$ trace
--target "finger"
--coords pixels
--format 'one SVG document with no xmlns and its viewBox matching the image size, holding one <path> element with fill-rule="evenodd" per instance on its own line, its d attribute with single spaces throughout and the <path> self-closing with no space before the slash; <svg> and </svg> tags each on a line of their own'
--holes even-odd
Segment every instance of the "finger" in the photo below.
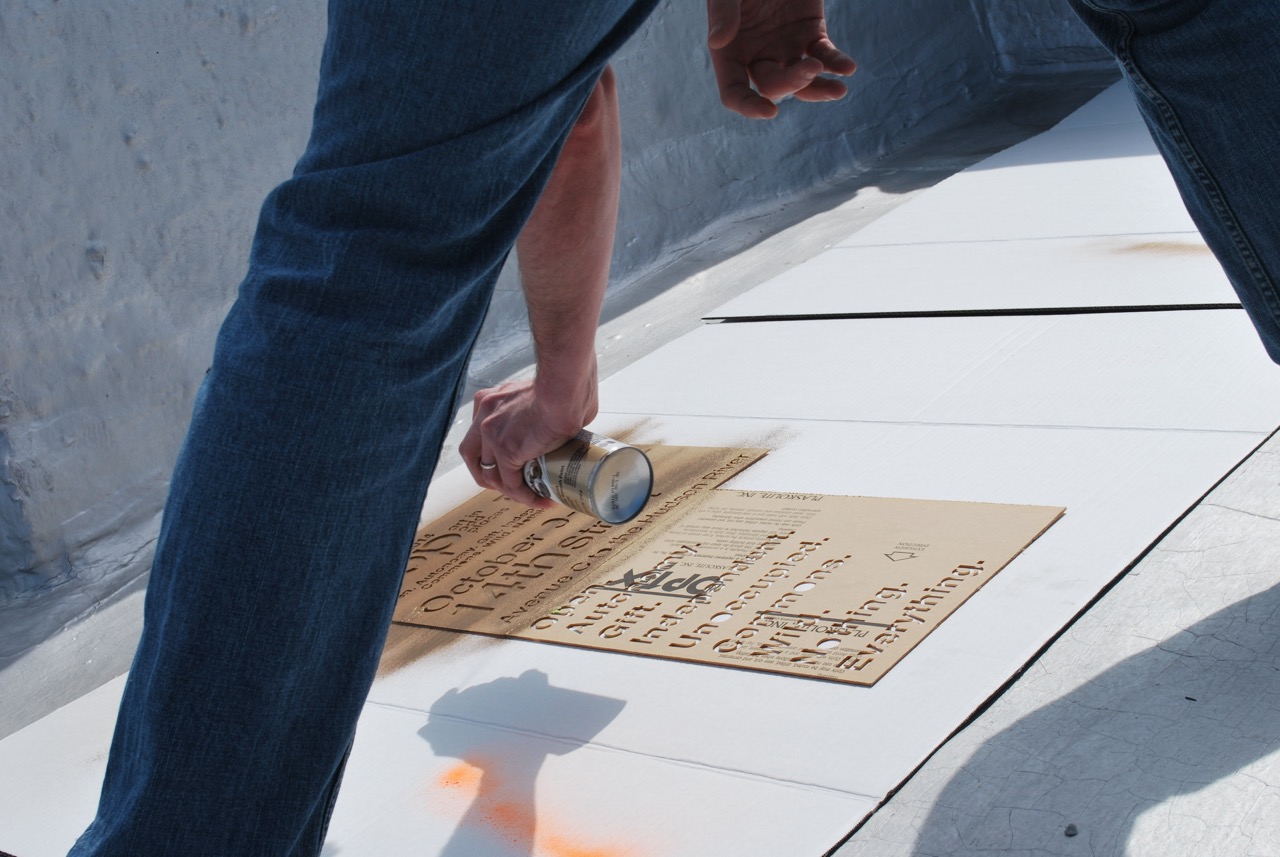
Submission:
<svg viewBox="0 0 1280 857">
<path fill-rule="evenodd" d="M 856 62 L 849 56 L 838 49 L 830 39 L 824 37 L 814 42 L 807 50 L 807 54 L 821 62 L 826 72 L 843 76 L 851 75 L 857 68 Z"/>
<path fill-rule="evenodd" d="M 721 92 L 721 100 L 723 105 L 730 110 L 750 119 L 772 119 L 778 114 L 778 107 L 771 101 L 761 96 L 745 83 Z"/>
<path fill-rule="evenodd" d="M 516 467 L 512 467 L 504 463 L 499 463 L 497 468 L 489 472 L 495 475 L 496 483 L 495 488 L 512 500 L 536 508 L 550 508 L 556 504 L 552 501 L 538 495 L 525 483 L 523 463 Z"/>
<path fill-rule="evenodd" d="M 482 388 L 476 391 L 473 397 L 473 408 L 472 412 L 473 422 L 478 418 L 482 411 L 486 411 L 491 399 L 500 391 L 500 387 L 496 387 Z"/>
<path fill-rule="evenodd" d="M 800 101 L 811 102 L 827 102 L 839 100 L 847 94 L 849 88 L 842 82 L 833 78 L 817 77 L 808 87 L 795 93 L 795 98 Z"/>
<path fill-rule="evenodd" d="M 460 456 L 476 484 L 485 488 L 489 487 L 486 472 L 479 465 L 481 458 L 481 445 L 478 431 L 474 422 L 459 446 L 458 451 Z"/>
<path fill-rule="evenodd" d="M 708 22 L 708 45 L 712 50 L 723 48 L 729 44 L 736 36 L 740 26 L 741 0 L 707 0 Z"/>
<path fill-rule="evenodd" d="M 492 454 L 482 454 L 476 458 L 481 483 L 486 487 L 501 491 L 501 481 L 499 473 L 499 467 Z"/>
<path fill-rule="evenodd" d="M 822 71 L 822 64 L 814 58 L 804 58 L 788 65 L 771 60 L 758 60 L 749 66 L 750 77 L 761 96 L 773 102 L 789 96 L 809 86 Z"/>
<path fill-rule="evenodd" d="M 502 485 L 497 466 L 491 455 L 481 452 L 464 452 L 460 445 L 459 451 L 470 474 L 478 486 L 485 489 L 502 490 Z"/>
<path fill-rule="evenodd" d="M 751 85 L 747 69 L 739 63 L 717 51 L 712 51 L 711 56 L 713 68 L 715 72 L 722 104 L 728 109 L 748 118 L 759 119 L 773 118 L 777 113 L 776 105 L 756 92 Z"/>
<path fill-rule="evenodd" d="M 493 388 L 478 390 L 473 398 L 472 422 L 458 447 L 458 452 L 474 481 L 481 487 L 490 487 L 485 471 L 479 465 L 483 458 L 484 443 L 482 433 L 482 423 L 491 407 Z"/>
</svg>

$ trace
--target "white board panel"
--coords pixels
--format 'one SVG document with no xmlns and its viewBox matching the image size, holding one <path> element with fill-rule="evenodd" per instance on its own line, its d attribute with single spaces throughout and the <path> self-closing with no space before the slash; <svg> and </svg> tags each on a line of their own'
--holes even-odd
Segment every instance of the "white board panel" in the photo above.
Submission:
<svg viewBox="0 0 1280 857">
<path fill-rule="evenodd" d="M 1163 159 L 1158 155 L 1145 127 L 1134 124 L 1056 128 L 1004 151 L 947 179 L 841 242 L 839 246 L 1006 240 L 1057 237 L 1186 232 L 1195 231 Z"/>
<path fill-rule="evenodd" d="M 626 415 L 606 415 L 595 427 L 642 442 L 773 446 L 776 451 L 728 483 L 739 489 L 1065 505 L 1068 513 L 872 688 L 526 642 L 469 637 L 403 662 L 375 684 L 372 697 L 377 703 L 426 712 L 448 691 L 541 669 L 557 685 L 626 702 L 616 718 L 599 731 L 575 732 L 575 724 L 564 722 L 562 736 L 633 753 L 872 797 L 883 796 L 1227 471 L 1264 438 L 1250 433 L 920 426 L 682 418 L 637 423 Z M 441 514 L 458 494 L 471 491 L 465 474 L 455 471 L 443 479 L 427 511 Z M 519 707 L 495 706 L 485 719 L 492 724 L 518 730 L 529 718 Z"/>
<path fill-rule="evenodd" d="M 0 849 L 20 857 L 63 857 L 94 818 L 117 711 L 125 680 L 120 677 L 0 741 L 0 845 Z"/>
<path fill-rule="evenodd" d="M 574 857 L 589 855 L 700 857 L 710 854 L 822 854 L 840 840 L 852 822 L 874 809 L 872 800 L 802 783 L 786 783 L 606 746 L 549 740 L 527 729 L 542 703 L 593 706 L 581 700 L 601 697 L 557 687 L 543 677 L 479 679 L 463 687 L 460 696 L 502 696 L 504 685 L 543 682 L 542 692 L 505 697 L 508 704 L 520 706 L 526 716 L 519 731 L 414 711 L 367 705 L 332 822 L 324 854 L 412 854 L 448 857 Z M 679 720 L 650 724 L 655 733 L 682 728 Z M 618 710 L 625 710 L 625 700 L 610 700 Z"/>
<path fill-rule="evenodd" d="M 1280 423 L 1280 369 L 1269 360 L 1243 310 L 1217 310 L 1033 317 L 836 320 L 709 325 L 684 336 L 608 379 L 603 385 L 602 407 L 613 412 L 794 419 L 1269 431 Z"/>
<path fill-rule="evenodd" d="M 987 311 L 1223 304 L 1238 304 L 1238 299 L 1218 263 L 1197 232 L 1069 238 L 832 248 L 707 314 L 708 319 L 821 315 L 943 313 L 979 313 Z"/>
</svg>

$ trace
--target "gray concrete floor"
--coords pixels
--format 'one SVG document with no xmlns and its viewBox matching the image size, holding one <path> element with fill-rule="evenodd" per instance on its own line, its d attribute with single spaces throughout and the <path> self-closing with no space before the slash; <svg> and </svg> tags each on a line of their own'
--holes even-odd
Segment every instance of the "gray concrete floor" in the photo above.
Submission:
<svg viewBox="0 0 1280 857">
<path fill-rule="evenodd" d="M 834 853 L 838 857 L 896 857 L 900 855 L 1087 855 L 1260 857 L 1280 854 L 1280 644 L 1280 439 L 1274 436 L 1219 485 L 1045 651 L 1006 692 L 948 742 Z"/>
</svg>

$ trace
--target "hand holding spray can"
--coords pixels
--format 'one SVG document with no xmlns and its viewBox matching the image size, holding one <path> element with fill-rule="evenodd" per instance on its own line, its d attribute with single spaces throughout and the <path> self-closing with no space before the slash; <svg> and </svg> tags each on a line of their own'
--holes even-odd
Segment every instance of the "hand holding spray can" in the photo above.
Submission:
<svg viewBox="0 0 1280 857">
<path fill-rule="evenodd" d="M 557 449 L 526 463 L 524 467 L 524 481 L 537 494 L 610 524 L 621 524 L 637 516 L 651 495 L 653 480 L 652 466 L 644 452 L 621 442 L 583 429 L 576 437 Z"/>
</svg>

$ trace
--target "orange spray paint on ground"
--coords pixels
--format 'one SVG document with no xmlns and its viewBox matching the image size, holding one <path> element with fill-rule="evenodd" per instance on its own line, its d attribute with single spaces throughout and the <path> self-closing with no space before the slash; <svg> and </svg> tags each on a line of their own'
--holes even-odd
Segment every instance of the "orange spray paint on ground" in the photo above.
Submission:
<svg viewBox="0 0 1280 857">
<path fill-rule="evenodd" d="M 507 838 L 525 831 L 537 830 L 535 851 L 533 857 L 642 857 L 639 853 L 629 847 L 613 845 L 582 845 L 583 837 L 570 835 L 552 820 L 536 818 L 530 808 L 502 802 L 488 807 L 483 817 L 495 837 Z M 451 801 L 476 799 L 480 792 L 482 778 L 488 781 L 486 786 L 493 786 L 493 773 L 462 761 L 441 774 L 436 781 L 436 794 L 443 793 L 449 796 Z"/>
<path fill-rule="evenodd" d="M 469 797 L 473 797 L 478 790 L 484 772 L 478 768 L 464 762 L 452 767 L 439 777 L 437 784 L 439 788 L 456 794 L 460 792 Z"/>
<path fill-rule="evenodd" d="M 622 849 L 615 847 L 584 847 L 563 836 L 555 835 L 549 835 L 545 837 L 539 837 L 539 854 L 548 857 L 632 857 L 633 853 L 630 849 Z"/>
</svg>

